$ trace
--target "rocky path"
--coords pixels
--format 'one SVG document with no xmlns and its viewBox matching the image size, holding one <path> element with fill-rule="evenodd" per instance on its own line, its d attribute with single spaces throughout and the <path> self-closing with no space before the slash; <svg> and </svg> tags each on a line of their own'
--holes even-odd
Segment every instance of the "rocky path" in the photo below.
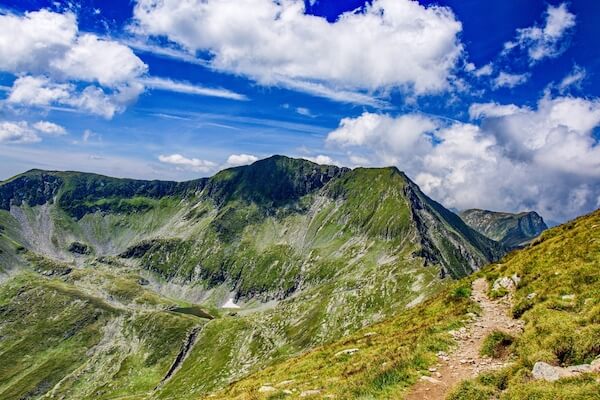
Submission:
<svg viewBox="0 0 600 400">
<path fill-rule="evenodd" d="M 487 282 L 483 279 L 477 279 L 472 286 L 472 299 L 480 305 L 482 312 L 480 316 L 474 316 L 471 322 L 465 327 L 452 333 L 459 346 L 449 355 L 442 353 L 438 354 L 440 362 L 436 367 L 430 369 L 431 377 L 424 376 L 412 389 L 405 398 L 409 400 L 443 400 L 460 381 L 473 377 L 484 371 L 498 369 L 504 366 L 507 360 L 497 360 L 480 356 L 479 352 L 484 340 L 488 334 L 495 330 L 503 331 L 513 335 L 518 335 L 523 330 L 522 321 L 511 318 L 509 314 L 511 305 L 510 295 L 493 302 L 487 295 Z"/>
</svg>

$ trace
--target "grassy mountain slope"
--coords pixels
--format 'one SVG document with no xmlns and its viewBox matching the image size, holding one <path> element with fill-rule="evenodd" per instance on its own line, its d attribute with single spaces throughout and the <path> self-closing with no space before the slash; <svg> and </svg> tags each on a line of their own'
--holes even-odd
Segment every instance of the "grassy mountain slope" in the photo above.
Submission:
<svg viewBox="0 0 600 400">
<path fill-rule="evenodd" d="M 1 259 L 7 307 L 13 295 L 8 288 L 23 279 L 46 294 L 48 282 L 68 286 L 73 303 L 95 298 L 116 310 L 91 324 L 98 333 L 75 350 L 92 352 L 105 343 L 132 357 L 110 361 L 105 358 L 79 366 L 87 383 L 82 386 L 65 363 L 54 372 L 63 381 L 49 380 L 38 392 L 59 396 L 87 398 L 96 391 L 108 397 L 118 389 L 104 387 L 106 382 L 131 376 L 148 377 L 120 393 L 159 398 L 196 398 L 268 366 L 350 334 L 363 327 L 414 307 L 450 284 L 448 275 L 456 278 L 467 275 L 502 254 L 502 247 L 469 228 L 463 221 L 423 194 L 404 174 L 394 168 L 348 170 L 277 156 L 246 166 L 225 170 L 210 178 L 181 183 L 152 181 L 122 180 L 90 174 L 32 171 L 0 184 Z M 196 342 L 172 377 L 156 388 L 191 328 L 189 317 L 164 311 L 176 306 L 209 311 L 217 318 L 192 324 L 201 325 Z M 158 342 L 139 348 L 147 339 L 133 328 L 141 317 L 152 318 L 153 336 L 169 335 L 169 326 L 179 326 L 168 350 L 161 351 Z M 234 317 L 218 308 L 232 297 L 242 307 Z M 79 329 L 79 321 L 66 319 L 63 330 Z M 165 353 L 159 364 L 149 364 L 144 357 Z M 14 380 L 6 384 L 24 394 Z M 7 322 L 0 317 L 0 329 Z M 44 315 L 55 316 L 50 309 Z"/>
<path fill-rule="evenodd" d="M 303 355 L 272 366 L 237 382 L 218 394 L 217 398 L 229 399 L 296 398 L 302 393 L 315 393 L 315 399 L 329 395 L 339 399 L 400 398 L 420 376 L 429 374 L 427 369 L 437 361 L 436 352 L 451 349 L 452 339 L 448 332 L 456 329 L 468 320 L 467 312 L 477 312 L 477 305 L 468 299 L 471 280 L 483 275 L 491 284 L 499 277 L 516 275 L 521 278 L 515 294 L 514 316 L 525 320 L 525 330 L 512 347 L 517 362 L 500 372 L 486 374 L 457 388 L 451 399 L 462 400 L 498 398 L 503 399 L 597 399 L 600 388 L 598 376 L 588 375 L 560 380 L 553 383 L 532 380 L 530 372 L 535 362 L 540 361 L 566 366 L 590 362 L 600 355 L 600 210 L 545 232 L 527 248 L 512 253 L 500 262 L 458 282 L 422 304 L 384 322 L 367 327 L 346 338 L 317 348 Z"/>
<path fill-rule="evenodd" d="M 516 248 L 524 245 L 539 235 L 548 228 L 543 219 L 535 211 L 518 213 L 517 214 L 476 209 L 470 209 L 460 213 L 461 218 L 471 227 L 486 236 L 503 244 L 509 248 Z"/>
</svg>

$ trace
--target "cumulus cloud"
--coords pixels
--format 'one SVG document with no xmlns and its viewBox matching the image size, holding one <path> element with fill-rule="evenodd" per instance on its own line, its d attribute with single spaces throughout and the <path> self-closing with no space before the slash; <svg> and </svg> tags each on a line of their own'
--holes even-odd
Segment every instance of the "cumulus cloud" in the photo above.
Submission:
<svg viewBox="0 0 600 400">
<path fill-rule="evenodd" d="M 537 25 L 530 27 L 517 30 L 517 35 L 515 40 L 504 43 L 504 54 L 510 53 L 513 49 L 519 49 L 526 50 L 531 63 L 535 63 L 546 58 L 555 58 L 564 52 L 568 44 L 566 40 L 569 34 L 576 25 L 576 20 L 575 15 L 569 12 L 566 2 L 556 6 L 549 5 L 545 13 L 543 25 Z"/>
<path fill-rule="evenodd" d="M 291 86 L 295 89 L 310 91 L 320 90 L 323 95 L 356 91 L 358 95 L 375 91 L 396 88 L 409 88 L 418 94 L 439 92 L 448 88 L 451 74 L 463 52 L 463 47 L 458 37 L 462 26 L 449 8 L 438 6 L 425 7 L 414 1 L 404 0 L 375 0 L 363 10 L 345 13 L 332 23 L 320 17 L 306 14 L 304 1 L 241 0 L 237 1 L 195 0 L 137 0 L 132 30 L 138 34 L 165 37 L 187 49 L 190 53 L 205 51 L 211 54 L 210 66 L 220 71 L 244 75 L 264 85 Z"/>
<path fill-rule="evenodd" d="M 471 116 L 479 120 L 471 123 L 449 123 L 416 114 L 394 116 L 366 113 L 356 118 L 342 120 L 339 127 L 328 135 L 327 144 L 343 150 L 352 150 L 352 157 L 359 155 L 375 165 L 396 165 L 405 170 L 427 193 L 447 206 L 460 209 L 479 207 L 497 210 L 514 211 L 534 209 L 551 219 L 564 220 L 600 207 L 600 147 L 592 132 L 600 126 L 600 100 L 569 97 L 551 97 L 546 95 L 532 108 L 492 103 L 473 105 L 470 110 Z"/>
<path fill-rule="evenodd" d="M 245 96 L 220 88 L 207 88 L 187 83 L 147 76 L 148 67 L 129 47 L 117 41 L 100 38 L 92 33 L 79 33 L 76 16 L 72 12 L 58 13 L 42 9 L 22 15 L 5 14 L 0 16 L 0 70 L 12 73 L 18 76 L 10 90 L 8 100 L 10 104 L 26 106 L 65 106 L 104 117 L 110 119 L 137 99 L 146 87 L 190 94 L 221 97 L 236 100 L 245 100 Z"/>
<path fill-rule="evenodd" d="M 29 125 L 25 122 L 12 122 L 4 121 L 0 123 L 0 143 L 9 143 L 18 144 L 39 142 L 41 139 Z"/>
<path fill-rule="evenodd" d="M 188 158 L 180 154 L 172 154 L 170 155 L 160 155 L 158 158 L 160 162 L 176 166 L 181 169 L 188 170 L 205 173 L 212 171 L 216 166 L 216 164 L 212 162 L 207 160 L 203 160 L 195 158 Z"/>
<path fill-rule="evenodd" d="M 110 118 L 117 112 L 121 111 L 143 91 L 143 86 L 136 81 L 147 72 L 147 67 L 133 52 L 130 48 L 115 41 L 102 39 L 92 34 L 79 34 L 77 20 L 73 13 L 57 13 L 42 9 L 22 15 L 0 14 L 0 70 L 20 76 L 14 83 L 8 99 L 10 103 L 28 106 L 44 106 L 55 104 L 71 107 Z M 86 82 L 90 84 L 81 90 L 73 82 Z"/>
<path fill-rule="evenodd" d="M 61 136 L 67 133 L 64 127 L 48 121 L 39 121 L 31 125 L 25 121 L 20 121 L 16 122 L 10 121 L 0 121 L 0 143 L 19 144 L 23 144 L 40 142 L 42 139 L 39 134 L 51 136 Z"/>
<path fill-rule="evenodd" d="M 492 86 L 495 89 L 501 88 L 503 87 L 512 88 L 527 82 L 530 77 L 530 73 L 518 74 L 513 74 L 502 71 L 498 75 L 498 76 L 493 79 Z"/>
<path fill-rule="evenodd" d="M 50 68 L 60 73 L 71 79 L 90 82 L 97 82 L 104 86 L 113 87 L 128 83 L 136 79 L 147 71 L 147 65 L 134 54 L 130 48 L 114 41 L 101 39 L 91 33 L 79 36 L 62 57 L 50 59 Z"/>
<path fill-rule="evenodd" d="M 364 146 L 373 150 L 379 161 L 385 164 L 397 164 L 401 161 L 413 164 L 420 161 L 411 155 L 420 154 L 425 154 L 431 150 L 432 143 L 428 134 L 437 128 L 436 122 L 430 118 L 419 114 L 409 114 L 396 117 L 365 112 L 359 118 L 345 118 L 341 120 L 339 127 L 328 135 L 327 144 L 346 149 L 359 146 Z"/>
<path fill-rule="evenodd" d="M 227 162 L 227 166 L 233 167 L 251 164 L 259 159 L 258 158 L 258 157 L 253 155 L 247 154 L 233 154 L 228 157 Z"/>
<path fill-rule="evenodd" d="M 141 84 L 133 82 L 108 92 L 101 88 L 93 85 L 87 86 L 82 90 L 78 90 L 74 84 L 68 83 L 57 83 L 44 76 L 24 76 L 16 79 L 9 92 L 7 101 L 12 104 L 31 106 L 49 106 L 54 104 L 72 107 L 83 111 L 102 116 L 109 119 L 113 117 L 115 113 L 123 111 L 127 105 L 134 101 L 144 88 Z"/>
</svg>

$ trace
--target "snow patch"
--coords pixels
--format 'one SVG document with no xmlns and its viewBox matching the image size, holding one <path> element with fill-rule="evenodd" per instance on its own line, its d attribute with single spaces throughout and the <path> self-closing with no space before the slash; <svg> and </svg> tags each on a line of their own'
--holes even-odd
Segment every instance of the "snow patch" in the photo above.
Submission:
<svg viewBox="0 0 600 400">
<path fill-rule="evenodd" d="M 238 309 L 241 307 L 237 305 L 234 302 L 233 298 L 230 298 L 222 307 L 222 308 L 227 309 Z"/>
</svg>

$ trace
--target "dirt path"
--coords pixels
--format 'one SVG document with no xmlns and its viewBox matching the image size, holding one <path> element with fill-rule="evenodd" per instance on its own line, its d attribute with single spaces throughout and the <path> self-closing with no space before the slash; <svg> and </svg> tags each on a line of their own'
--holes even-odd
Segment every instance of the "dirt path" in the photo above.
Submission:
<svg viewBox="0 0 600 400">
<path fill-rule="evenodd" d="M 475 317 L 468 325 L 453 333 L 454 338 L 458 341 L 458 347 L 449 355 L 441 353 L 438 356 L 440 361 L 437 367 L 431 368 L 431 377 L 424 377 L 414 386 L 407 396 L 405 400 L 443 400 L 460 381 L 473 377 L 484 371 L 498 369 L 505 365 L 506 360 L 496 360 L 478 355 L 485 337 L 494 330 L 500 330 L 517 336 L 522 330 L 522 321 L 516 320 L 509 316 L 511 296 L 506 296 L 500 300 L 492 301 L 486 296 L 487 282 L 483 279 L 477 279 L 472 286 L 472 299 L 480 305 L 482 312 L 480 316 Z"/>
</svg>

